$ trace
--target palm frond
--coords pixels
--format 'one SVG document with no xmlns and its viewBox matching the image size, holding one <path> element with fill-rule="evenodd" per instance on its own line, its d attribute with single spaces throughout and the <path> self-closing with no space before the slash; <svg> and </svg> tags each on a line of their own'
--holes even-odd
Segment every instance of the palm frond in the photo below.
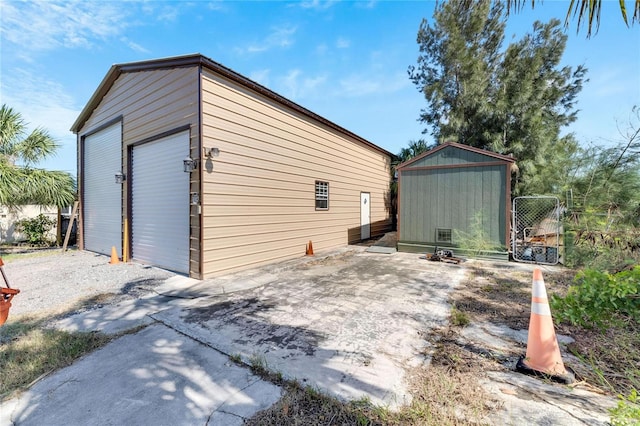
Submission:
<svg viewBox="0 0 640 426">
<path fill-rule="evenodd" d="M 4 103 L 0 109 L 0 155 L 9 156 L 15 155 L 15 146 L 19 141 L 25 131 L 26 125 L 20 114 L 5 104 Z"/>
<path fill-rule="evenodd" d="M 6 161 L 0 160 L 0 205 L 7 206 L 12 208 L 20 205 L 21 192 L 20 189 L 20 183 L 23 179 L 22 169 L 14 167 Z"/>
<path fill-rule="evenodd" d="M 27 165 L 35 164 L 54 154 L 59 147 L 51 135 L 45 130 L 45 129 L 38 127 L 30 135 L 18 144 L 16 150 L 21 160 Z"/>
<path fill-rule="evenodd" d="M 568 28 L 571 20 L 577 17 L 577 31 L 579 31 L 582 25 L 587 25 L 587 37 L 591 37 L 593 30 L 597 33 L 600 25 L 601 9 L 603 0 L 570 0 L 569 5 L 565 19 L 565 28 Z M 507 0 L 507 15 L 512 11 L 520 12 L 527 0 Z M 623 21 L 628 28 L 630 24 L 625 0 L 618 0 L 619 5 Z M 633 17 L 631 19 L 631 24 L 640 23 L 640 0 L 635 0 Z M 531 0 L 532 9 L 535 5 L 535 0 Z"/>
<path fill-rule="evenodd" d="M 34 204 L 63 207 L 71 205 L 76 197 L 76 188 L 74 178 L 68 173 L 60 171 L 52 171 L 40 169 L 24 169 L 24 179 L 21 184 L 24 194 L 23 204 Z"/>
</svg>

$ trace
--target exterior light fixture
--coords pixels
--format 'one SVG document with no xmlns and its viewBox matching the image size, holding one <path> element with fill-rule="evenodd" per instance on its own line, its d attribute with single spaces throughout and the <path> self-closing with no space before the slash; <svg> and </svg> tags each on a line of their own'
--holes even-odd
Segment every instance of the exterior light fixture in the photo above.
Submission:
<svg viewBox="0 0 640 426">
<path fill-rule="evenodd" d="M 208 158 L 214 157 L 218 157 L 220 153 L 220 152 L 219 148 L 214 148 L 216 147 L 212 148 L 204 148 L 205 154 Z"/>
<path fill-rule="evenodd" d="M 184 172 L 189 173 L 196 169 L 197 167 L 197 160 L 194 159 L 189 156 L 183 160 Z"/>
<path fill-rule="evenodd" d="M 115 183 L 117 184 L 121 184 L 126 180 L 126 176 L 121 172 L 123 171 L 117 171 L 115 175 Z"/>
</svg>

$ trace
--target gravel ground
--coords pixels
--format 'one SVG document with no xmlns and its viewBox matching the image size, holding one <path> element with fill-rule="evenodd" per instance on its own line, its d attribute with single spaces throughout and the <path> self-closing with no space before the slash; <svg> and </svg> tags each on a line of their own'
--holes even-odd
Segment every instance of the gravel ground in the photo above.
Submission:
<svg viewBox="0 0 640 426">
<path fill-rule="evenodd" d="M 27 314 L 58 313 L 70 309 L 76 312 L 97 305 L 119 302 L 126 299 L 138 298 L 153 291 L 153 289 L 175 274 L 155 267 L 134 263 L 120 263 L 116 265 L 109 264 L 109 257 L 85 251 L 68 251 L 64 253 L 59 249 L 14 256 L 6 260 L 3 268 L 12 288 L 20 289 L 20 293 L 13 298 L 10 316 Z M 79 308 L 78 303 L 89 299 L 91 303 Z"/>
</svg>

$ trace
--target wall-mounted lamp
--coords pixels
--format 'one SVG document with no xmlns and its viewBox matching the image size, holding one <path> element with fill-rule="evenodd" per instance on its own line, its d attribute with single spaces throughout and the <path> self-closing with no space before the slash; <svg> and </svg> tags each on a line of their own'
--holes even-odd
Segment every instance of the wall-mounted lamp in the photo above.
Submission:
<svg viewBox="0 0 640 426">
<path fill-rule="evenodd" d="M 204 148 L 205 156 L 209 158 L 214 157 L 218 157 L 220 153 L 220 152 L 219 148 L 214 148 Z"/>
<path fill-rule="evenodd" d="M 197 160 L 192 158 L 189 156 L 183 160 L 184 172 L 189 173 L 191 172 L 197 168 Z"/>
<path fill-rule="evenodd" d="M 120 171 L 117 171 L 115 175 L 115 183 L 117 184 L 121 184 L 126 180 L 126 176 Z"/>
</svg>

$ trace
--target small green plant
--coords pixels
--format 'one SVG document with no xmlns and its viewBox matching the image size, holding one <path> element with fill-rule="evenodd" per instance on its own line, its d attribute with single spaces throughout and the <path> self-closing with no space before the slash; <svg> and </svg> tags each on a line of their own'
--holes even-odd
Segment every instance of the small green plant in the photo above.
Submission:
<svg viewBox="0 0 640 426">
<path fill-rule="evenodd" d="M 467 326 L 470 322 L 470 318 L 469 318 L 468 314 L 460 310 L 454 305 L 451 310 L 451 321 L 452 325 L 456 326 L 463 327 Z"/>
<path fill-rule="evenodd" d="M 640 424 L 640 397 L 636 389 L 633 388 L 628 396 L 619 395 L 619 400 L 617 406 L 609 410 L 611 417 L 611 424 L 614 426 L 631 426 Z"/>
<path fill-rule="evenodd" d="M 555 295 L 551 295 L 551 306 L 557 319 L 584 327 L 595 327 L 603 328 L 610 324 L 614 324 L 625 318 L 640 320 L 640 305 L 638 298 L 640 287 L 640 265 L 632 269 L 614 274 L 591 269 L 585 270 L 578 274 L 574 280 L 575 285 L 571 285 L 565 298 Z"/>
<path fill-rule="evenodd" d="M 24 219 L 16 222 L 16 229 L 27 237 L 27 241 L 32 245 L 36 245 L 40 246 L 44 245 L 48 245 L 47 234 L 53 227 L 56 223 L 54 220 L 49 218 L 42 213 L 34 218 Z"/>
<path fill-rule="evenodd" d="M 240 354 L 231 354 L 229 357 L 229 359 L 233 362 L 237 364 L 242 364 L 242 358 Z"/>
<path fill-rule="evenodd" d="M 454 242 L 460 249 L 469 251 L 475 255 L 480 255 L 486 252 L 503 250 L 503 247 L 499 243 L 492 241 L 486 230 L 486 228 L 483 224 L 483 217 L 486 213 L 481 210 L 476 212 L 471 219 L 470 217 L 468 232 L 462 231 L 458 229 L 454 229 L 453 232 Z"/>
</svg>

